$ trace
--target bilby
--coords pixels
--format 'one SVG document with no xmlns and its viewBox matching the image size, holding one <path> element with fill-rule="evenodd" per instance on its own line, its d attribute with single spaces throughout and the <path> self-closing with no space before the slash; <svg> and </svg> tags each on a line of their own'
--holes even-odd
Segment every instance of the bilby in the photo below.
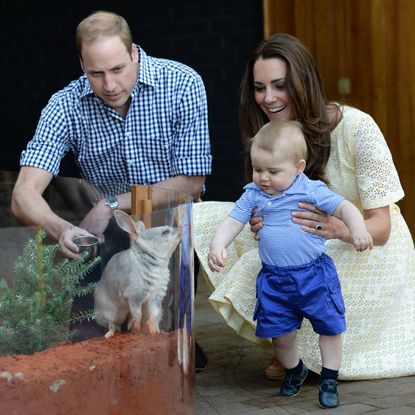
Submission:
<svg viewBox="0 0 415 415">
<path fill-rule="evenodd" d="M 146 331 L 151 334 L 159 333 L 159 326 L 162 316 L 162 302 L 166 294 L 170 278 L 169 259 L 179 243 L 181 238 L 181 229 L 168 226 L 155 227 L 146 229 L 142 221 L 134 222 L 129 215 L 120 210 L 115 210 L 114 215 L 118 226 L 130 235 L 131 245 L 129 249 L 115 254 L 106 265 L 101 278 L 94 289 L 94 313 L 97 323 L 108 328 L 105 338 L 111 338 L 115 332 L 120 330 L 123 323 L 128 321 L 128 329 L 135 331 Z"/>
</svg>

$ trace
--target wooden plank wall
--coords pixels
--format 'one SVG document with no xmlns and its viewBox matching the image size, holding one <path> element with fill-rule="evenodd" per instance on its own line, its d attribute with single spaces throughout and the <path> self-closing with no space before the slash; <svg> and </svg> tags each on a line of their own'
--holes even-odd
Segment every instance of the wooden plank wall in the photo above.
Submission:
<svg viewBox="0 0 415 415">
<path fill-rule="evenodd" d="M 380 127 L 390 147 L 405 193 L 405 198 L 398 203 L 415 238 L 415 49 L 415 0 L 263 0 L 264 20 L 264 36 L 279 32 L 287 32 L 297 37 L 311 50 L 318 64 L 328 98 L 349 103 L 372 115 Z M 350 91 L 346 90 L 349 83 Z"/>
</svg>

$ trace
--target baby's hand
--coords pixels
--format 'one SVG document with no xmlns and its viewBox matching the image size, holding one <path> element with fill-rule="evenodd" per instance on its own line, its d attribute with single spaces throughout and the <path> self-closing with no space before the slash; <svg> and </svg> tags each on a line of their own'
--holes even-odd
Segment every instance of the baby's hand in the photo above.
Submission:
<svg viewBox="0 0 415 415">
<path fill-rule="evenodd" d="M 227 260 L 227 256 L 226 249 L 223 247 L 218 246 L 214 246 L 210 248 L 210 251 L 208 255 L 208 265 L 211 271 L 214 272 L 219 272 L 225 265 Z"/>
<path fill-rule="evenodd" d="M 359 230 L 351 231 L 351 241 L 357 251 L 363 251 L 367 249 L 371 250 L 373 247 L 373 240 L 370 234 L 364 229 L 363 230 Z"/>
</svg>

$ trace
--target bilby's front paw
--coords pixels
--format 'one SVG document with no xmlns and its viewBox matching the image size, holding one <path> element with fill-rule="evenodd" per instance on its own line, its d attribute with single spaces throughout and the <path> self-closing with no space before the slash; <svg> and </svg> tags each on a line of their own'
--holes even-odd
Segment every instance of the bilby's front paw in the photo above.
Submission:
<svg viewBox="0 0 415 415">
<path fill-rule="evenodd" d="M 147 330 L 150 335 L 154 335 L 160 332 L 159 331 L 158 325 L 150 322 L 148 322 L 146 323 L 147 327 Z"/>
<path fill-rule="evenodd" d="M 112 330 L 110 330 L 104 335 L 105 339 L 108 339 L 114 336 L 115 332 Z"/>
<path fill-rule="evenodd" d="M 135 333 L 140 333 L 141 329 L 140 323 L 137 323 L 136 321 L 131 324 L 131 331 L 133 331 Z"/>
</svg>

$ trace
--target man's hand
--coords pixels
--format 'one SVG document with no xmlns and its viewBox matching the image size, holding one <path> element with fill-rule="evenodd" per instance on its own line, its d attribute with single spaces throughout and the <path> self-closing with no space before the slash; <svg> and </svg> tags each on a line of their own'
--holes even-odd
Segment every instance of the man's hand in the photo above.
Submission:
<svg viewBox="0 0 415 415">
<path fill-rule="evenodd" d="M 112 210 L 104 204 L 104 200 L 101 200 L 90 210 L 78 227 L 71 225 L 67 226 L 60 235 L 58 241 L 61 253 L 66 257 L 73 259 L 79 258 L 79 248 L 73 241 L 74 238 L 78 236 L 95 236 L 100 240 L 100 244 L 104 242 L 104 232 L 107 227 L 112 214 Z"/>
<path fill-rule="evenodd" d="M 74 238 L 78 236 L 94 236 L 88 232 L 80 227 L 72 226 L 74 225 L 69 225 L 61 234 L 58 241 L 60 251 L 62 255 L 70 259 L 78 259 L 80 256 L 79 252 L 79 248 L 73 241 Z"/>
</svg>

